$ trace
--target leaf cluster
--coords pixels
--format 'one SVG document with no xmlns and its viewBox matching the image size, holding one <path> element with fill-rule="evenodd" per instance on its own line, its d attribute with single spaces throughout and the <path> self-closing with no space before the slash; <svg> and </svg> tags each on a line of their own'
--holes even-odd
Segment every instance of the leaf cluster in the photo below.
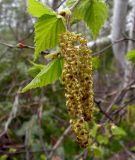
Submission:
<svg viewBox="0 0 135 160">
<path fill-rule="evenodd" d="M 64 17 L 53 11 L 52 9 L 38 1 L 34 0 L 29 0 L 28 3 L 28 12 L 33 16 L 37 18 L 38 18 L 36 23 L 35 24 L 35 39 L 34 37 L 35 45 L 35 51 L 34 56 L 35 60 L 39 57 L 39 53 L 48 49 L 53 49 L 59 45 L 59 41 L 60 35 L 61 34 L 67 30 L 67 25 L 69 25 L 70 21 L 68 23 L 67 21 Z M 79 21 L 83 20 L 92 32 L 94 39 L 98 35 L 99 31 L 104 23 L 105 19 L 107 18 L 107 14 L 108 10 L 105 4 L 100 0 L 87 0 L 85 1 L 81 0 L 79 4 L 76 7 L 71 16 L 74 19 L 78 19 Z M 61 75 L 62 70 L 62 66 L 60 64 L 60 60 L 58 59 L 59 60 L 55 60 L 43 68 L 39 74 L 23 89 L 23 93 L 24 92 L 30 89 L 44 86 L 53 82 L 59 79 Z M 69 8 L 77 1 L 71 0 L 66 3 Z M 54 62 L 59 62 L 57 63 Z"/>
</svg>

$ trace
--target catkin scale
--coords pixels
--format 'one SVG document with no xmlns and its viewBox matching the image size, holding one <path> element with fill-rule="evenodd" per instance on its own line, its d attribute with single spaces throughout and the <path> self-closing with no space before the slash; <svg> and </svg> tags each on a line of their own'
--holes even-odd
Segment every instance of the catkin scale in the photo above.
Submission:
<svg viewBox="0 0 135 160">
<path fill-rule="evenodd" d="M 76 136 L 77 141 L 80 145 L 82 147 L 87 147 L 89 139 L 89 129 L 87 124 L 92 118 L 93 95 L 92 74 L 92 72 L 91 52 L 87 46 L 87 40 L 79 35 L 72 32 L 67 32 L 61 35 L 61 37 L 60 46 L 63 58 L 64 58 L 64 67 L 62 75 L 62 79 L 63 83 L 65 86 L 65 90 L 66 104 L 70 118 L 70 122 L 72 129 L 74 132 Z"/>
</svg>

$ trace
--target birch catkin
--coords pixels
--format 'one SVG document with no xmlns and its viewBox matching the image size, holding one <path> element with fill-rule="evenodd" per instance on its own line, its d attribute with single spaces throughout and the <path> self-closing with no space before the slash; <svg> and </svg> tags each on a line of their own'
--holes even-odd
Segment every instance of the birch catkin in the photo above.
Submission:
<svg viewBox="0 0 135 160">
<path fill-rule="evenodd" d="M 91 56 L 91 52 L 87 46 L 87 42 L 86 39 L 77 34 L 69 32 L 67 32 L 61 35 L 61 37 L 60 48 L 61 46 L 62 55 L 64 59 L 64 67 L 62 75 L 62 80 L 65 86 L 66 105 L 70 116 L 70 121 L 72 129 L 74 132 L 76 136 L 77 140 L 81 147 L 87 147 L 89 139 L 89 133 L 88 122 L 91 121 L 92 115 L 93 99 L 93 95 L 92 74 L 92 67 Z"/>
</svg>

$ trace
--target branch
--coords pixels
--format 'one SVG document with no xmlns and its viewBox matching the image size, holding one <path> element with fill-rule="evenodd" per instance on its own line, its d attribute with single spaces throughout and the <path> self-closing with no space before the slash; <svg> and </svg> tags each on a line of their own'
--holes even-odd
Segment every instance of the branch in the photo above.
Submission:
<svg viewBox="0 0 135 160">
<path fill-rule="evenodd" d="M 107 108 L 106 113 L 108 114 L 111 110 L 113 105 L 121 101 L 121 100 L 127 92 L 128 91 L 131 89 L 134 89 L 134 82 L 133 82 L 128 85 L 130 86 L 124 86 L 126 87 L 120 88 L 120 89 L 114 98 L 111 103 Z M 110 115 L 113 115 L 118 113 L 124 108 L 122 107 L 117 110 L 111 113 L 113 114 Z M 104 121 L 104 117 L 105 118 L 104 116 L 101 121 Z"/>
<path fill-rule="evenodd" d="M 67 24 L 67 28 L 70 32 L 71 30 L 71 26 L 70 22 L 71 18 L 71 14 L 69 17 L 68 15 Z M 80 2 L 80 0 L 77 0 L 74 4 L 70 9 L 71 12 L 73 12 L 75 8 Z"/>
<path fill-rule="evenodd" d="M 108 113 L 103 110 L 100 104 L 102 102 L 98 101 L 95 100 L 95 102 L 97 105 L 101 113 L 109 120 L 115 124 L 115 123 L 111 117 L 110 117 Z"/>
<path fill-rule="evenodd" d="M 60 137 L 56 143 L 53 147 L 52 150 L 49 155 L 48 157 L 50 160 L 53 155 L 55 151 L 63 141 L 66 135 L 68 135 L 69 131 L 70 133 L 71 127 L 70 125 L 64 132 L 61 137 Z"/>
<path fill-rule="evenodd" d="M 135 43 L 135 39 L 127 38 L 124 38 L 117 40 L 113 42 L 98 52 L 96 52 L 92 55 L 95 56 L 101 55 L 101 53 L 102 53 L 106 50 L 113 46 L 114 45 L 123 41 L 134 41 Z"/>
<path fill-rule="evenodd" d="M 128 101 L 122 106 L 113 112 L 112 112 L 111 116 L 115 115 L 122 111 L 123 110 L 127 107 L 128 107 L 128 103 L 129 104 L 135 100 L 135 97 L 132 98 Z"/>
<path fill-rule="evenodd" d="M 43 107 L 43 102 L 41 101 L 39 105 L 40 105 L 38 109 L 37 118 L 38 116 L 38 132 L 41 145 L 44 152 L 46 156 L 48 156 L 48 152 L 46 146 L 45 146 L 42 134 L 42 121 Z"/>
<path fill-rule="evenodd" d="M 10 48 L 15 48 L 15 46 L 13 45 L 2 42 L 0 42 L 1 45 L 4 45 Z"/>
<path fill-rule="evenodd" d="M 17 95 L 16 94 L 15 98 L 12 110 L 10 113 L 9 117 L 6 123 L 5 124 L 4 131 L 0 134 L 0 138 L 5 134 L 7 133 L 9 126 L 14 118 L 16 117 L 16 114 L 18 110 L 19 100 L 20 90 L 21 92 L 22 87 L 19 87 Z"/>
<path fill-rule="evenodd" d="M 135 160 L 135 156 L 124 144 L 120 141 L 119 143 L 123 148 L 128 155 L 134 160 Z"/>
<path fill-rule="evenodd" d="M 73 11 L 80 2 L 80 0 L 77 0 L 74 4 L 70 9 L 71 12 L 73 12 Z"/>
<path fill-rule="evenodd" d="M 5 45 L 6 47 L 13 48 L 22 48 L 20 49 L 24 48 L 35 49 L 33 46 L 26 45 L 19 43 L 16 45 L 12 45 L 7 43 L 1 42 L 0 43 L 1 45 Z"/>
<path fill-rule="evenodd" d="M 59 8 L 66 0 L 64 0 L 62 1 L 61 2 L 56 8 L 53 9 L 55 10 Z"/>
</svg>

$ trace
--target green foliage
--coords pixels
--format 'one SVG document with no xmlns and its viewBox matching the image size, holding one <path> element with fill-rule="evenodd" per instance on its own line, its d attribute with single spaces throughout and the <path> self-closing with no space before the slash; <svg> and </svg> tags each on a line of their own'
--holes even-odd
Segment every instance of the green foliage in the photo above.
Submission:
<svg viewBox="0 0 135 160">
<path fill-rule="evenodd" d="M 1 157 L 0 155 L 0 160 L 7 160 L 8 156 L 6 155 L 2 155 Z"/>
<path fill-rule="evenodd" d="M 40 160 L 47 160 L 46 156 L 43 154 L 41 155 L 40 156 Z"/>
<path fill-rule="evenodd" d="M 98 158 L 103 156 L 103 149 L 101 147 L 94 145 L 93 144 L 91 148 L 93 149 L 94 156 Z"/>
<path fill-rule="evenodd" d="M 124 129 L 120 127 L 115 126 L 117 125 L 112 125 L 111 128 L 112 134 L 116 136 L 126 136 L 126 133 Z"/>
<path fill-rule="evenodd" d="M 79 145 L 74 141 L 70 138 L 66 137 L 66 138 L 63 145 L 64 145 L 64 150 L 66 155 L 69 155 L 68 159 L 71 159 L 72 156 L 76 154 L 77 150 L 79 149 Z M 70 147 L 69 148 L 69 146 L 70 146 Z"/>
<path fill-rule="evenodd" d="M 98 143 L 101 144 L 108 144 L 109 140 L 107 136 L 103 135 L 98 135 L 97 138 Z"/>
<path fill-rule="evenodd" d="M 55 12 L 48 7 L 39 2 L 35 0 L 29 0 L 28 7 L 28 12 L 32 15 L 39 18 L 35 25 L 35 52 L 34 56 L 36 60 L 40 52 L 50 48 L 54 48 L 58 44 L 59 36 L 62 33 L 66 30 L 65 27 L 62 17 L 57 15 Z"/>
<path fill-rule="evenodd" d="M 46 66 L 41 64 L 37 64 L 35 63 L 30 61 L 30 62 L 33 66 L 31 68 L 30 67 L 28 71 L 31 76 L 34 77 Z"/>
<path fill-rule="evenodd" d="M 62 60 L 58 58 L 59 59 L 55 59 L 50 62 L 47 66 L 45 66 L 37 76 L 24 88 L 23 88 L 22 92 L 26 92 L 28 90 L 39 87 L 42 87 L 51 83 L 52 83 L 60 78 L 62 71 Z"/>
<path fill-rule="evenodd" d="M 77 1 L 75 0 L 67 0 L 66 3 L 67 6 L 70 7 Z"/>
<path fill-rule="evenodd" d="M 35 47 L 36 45 L 35 54 L 35 59 L 37 58 L 40 52 L 50 48 L 55 48 L 58 43 L 60 34 L 66 31 L 65 26 L 63 20 L 61 16 L 57 16 L 57 17 L 55 16 L 45 15 L 38 19 L 38 20 L 35 25 Z"/>
<path fill-rule="evenodd" d="M 98 57 L 94 57 L 93 59 L 92 57 L 92 62 L 93 68 L 94 70 L 98 70 L 100 67 L 101 63 L 99 58 Z"/>
<path fill-rule="evenodd" d="M 32 16 L 36 17 L 40 17 L 44 15 L 56 15 L 56 13 L 47 6 L 42 4 L 41 2 L 34 0 L 28 0 L 28 11 Z"/>
<path fill-rule="evenodd" d="M 131 149 L 131 151 L 135 152 L 135 147 L 134 145 Z"/>
<path fill-rule="evenodd" d="M 94 125 L 93 123 L 93 126 L 91 130 L 90 131 L 90 136 L 94 138 L 96 137 L 99 126 L 99 125 L 95 123 Z"/>
<path fill-rule="evenodd" d="M 132 61 L 135 65 L 135 49 L 132 50 L 127 53 L 127 56 L 128 60 Z"/>
<path fill-rule="evenodd" d="M 108 9 L 105 4 L 105 3 L 100 0 L 82 0 L 81 2 L 75 10 L 74 15 L 75 18 L 82 20 L 84 20 L 87 25 L 92 32 L 94 39 L 98 35 L 99 31 L 104 23 L 106 18 L 107 18 Z"/>
<path fill-rule="evenodd" d="M 42 136 L 43 142 L 48 151 L 50 150 L 61 136 L 66 128 L 69 124 L 68 122 L 69 118 L 66 110 L 63 90 L 63 86 L 56 82 L 55 84 L 46 86 L 46 89 L 37 90 L 33 92 L 31 91 L 21 95 L 19 99 L 19 113 L 12 122 L 10 127 L 7 133 L 11 143 L 11 148 L 7 149 L 6 152 L 13 153 L 18 152 L 23 150 L 16 147 L 21 145 L 24 141 L 24 138 L 27 137 L 28 142 L 28 146 L 31 152 L 33 159 L 45 160 L 48 158 L 42 152 L 42 146 L 40 136 Z M 99 159 L 101 160 L 110 159 L 121 152 L 118 151 L 125 151 L 119 143 L 120 139 L 131 151 L 135 152 L 135 143 L 132 148 L 129 144 L 135 141 L 135 136 L 134 132 L 135 128 L 135 108 L 133 104 L 126 107 L 127 113 L 124 119 L 124 124 L 120 123 L 118 127 L 114 125 L 110 128 L 110 122 L 98 125 L 101 119 L 102 114 L 94 110 L 94 121 L 96 121 L 92 126 L 90 130 L 91 142 L 90 147 L 91 153 L 88 153 L 87 159 L 91 160 L 94 159 Z M 10 49 L 5 50 L 5 46 L 0 47 L 0 75 L 1 73 L 0 82 L 1 93 L 0 96 L 0 108 L 1 130 L 5 123 L 5 121 L 10 114 L 15 96 L 18 89 L 28 77 L 27 72 L 29 65 L 25 60 L 32 59 L 32 57 L 29 50 Z M 65 29 L 64 23 L 62 18 L 57 16 L 57 14 L 46 6 L 35 0 L 28 0 L 29 5 L 28 10 L 35 17 L 39 18 L 35 26 L 37 30 L 35 41 L 37 41 L 36 43 L 41 45 L 41 50 L 45 50 L 46 46 L 52 48 L 51 44 L 56 44 L 53 46 L 57 46 L 59 40 L 55 41 L 59 36 L 59 32 L 61 35 L 61 26 Z M 29 70 L 30 75 L 36 76 L 32 82 L 24 89 L 24 91 L 29 89 L 46 85 L 51 83 L 60 78 L 62 70 L 63 63 L 62 59 L 54 59 L 44 67 L 44 65 L 31 62 L 33 66 Z M 59 147 L 62 151 L 59 155 L 61 158 L 73 160 L 79 155 L 85 151 L 79 147 L 71 133 L 66 136 L 64 140 Z M 109 48 L 100 59 L 94 57 L 92 61 L 94 70 L 100 68 L 99 79 L 101 75 L 104 77 L 113 64 L 114 69 L 115 65 L 112 63 L 113 57 L 112 52 Z M 95 2 L 99 4 L 104 2 L 92 0 L 82 0 L 80 5 L 76 8 L 80 8 L 84 7 L 85 11 L 81 11 L 81 14 L 85 12 L 89 12 L 87 16 L 91 13 L 93 14 L 93 8 L 90 10 L 86 9 L 91 5 L 86 6 L 86 3 L 93 4 L 94 8 L 99 8 L 104 10 L 104 8 L 96 7 Z M 11 160 L 25 159 L 25 153 L 23 154 L 16 154 L 10 157 L 10 155 L 0 155 L 0 160 L 13 159 Z M 12 33 L 9 32 L 9 27 L 7 26 L 4 31 L 5 40 L 11 41 L 14 44 Z M 38 102 L 43 101 L 43 106 L 40 132 L 39 128 L 39 124 L 40 117 L 38 117 L 37 109 L 40 109 Z M 128 55 L 130 61 L 135 62 L 135 49 L 133 53 Z M 76 0 L 67 0 L 67 4 L 70 8 Z M 119 108 L 119 104 L 116 105 L 111 109 L 115 110 Z M 30 45 L 33 39 L 30 39 L 25 41 Z M 95 17 L 92 25 L 99 22 Z M 15 1 L 11 2 L 13 0 L 7 0 L 10 1 L 9 9 Z M 4 138 L 3 137 L 1 144 L 6 146 Z M 117 121 L 117 114 L 113 117 L 113 119 Z M 16 1 L 19 10 L 18 4 L 22 1 Z M 58 151 L 54 151 L 57 157 Z M 21 24 L 20 20 L 14 19 Z M 92 15 L 90 15 L 90 20 L 92 20 Z M 1 28 L 1 34 L 3 34 L 3 30 Z M 96 9 L 94 14 L 99 11 Z M 22 33 L 19 37 L 24 34 L 23 30 Z M 116 85 L 113 82 L 112 87 Z M 107 104 L 103 107 L 106 109 Z M 77 11 L 75 11 L 73 15 L 74 16 Z M 81 20 L 85 20 L 82 16 Z M 12 39 L 8 39 L 11 35 Z M 40 60 L 44 63 L 44 59 Z M 104 74 L 103 72 L 103 68 L 105 68 Z M 111 79 L 107 82 L 111 83 Z M 18 144 L 14 148 L 14 144 Z M 40 49 L 37 54 L 38 57 Z M 20 16 L 24 17 L 26 16 L 22 15 Z M 37 26 L 41 24 L 43 26 Z M 83 27 L 79 28 L 83 30 Z M 27 35 L 30 32 L 26 32 Z M 99 91 L 103 91 L 99 89 Z M 108 104 L 109 99 L 107 101 Z M 28 131 L 28 137 L 27 136 Z"/>
</svg>

